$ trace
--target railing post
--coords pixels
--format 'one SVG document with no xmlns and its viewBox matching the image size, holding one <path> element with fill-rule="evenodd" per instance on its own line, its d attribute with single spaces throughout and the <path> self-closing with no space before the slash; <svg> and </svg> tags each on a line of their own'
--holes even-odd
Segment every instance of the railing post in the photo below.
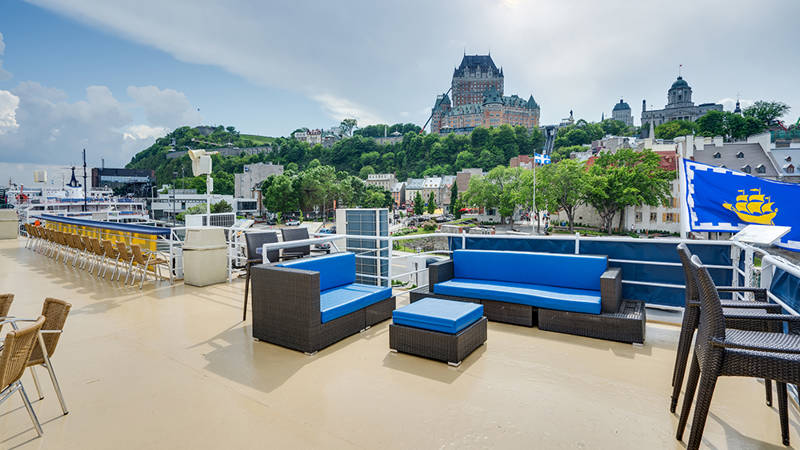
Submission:
<svg viewBox="0 0 800 450">
<path fill-rule="evenodd" d="M 752 287 L 752 280 L 754 265 L 754 254 L 752 248 L 748 246 L 745 249 L 744 272 L 744 287 Z"/>
<path fill-rule="evenodd" d="M 739 274 L 738 272 L 741 253 L 741 249 L 738 245 L 734 244 L 730 246 L 731 250 L 731 259 L 733 268 L 732 271 L 732 286 L 736 287 L 740 286 L 739 279 Z M 739 294 L 734 294 L 734 297 L 738 295 Z"/>
<path fill-rule="evenodd" d="M 580 254 L 580 234 L 579 232 L 575 232 L 575 248 L 574 253 L 577 254 L 575 255 Z"/>
<path fill-rule="evenodd" d="M 387 269 L 388 287 L 392 288 L 392 260 L 393 238 L 390 236 L 387 241 L 387 254 L 388 260 Z"/>
</svg>

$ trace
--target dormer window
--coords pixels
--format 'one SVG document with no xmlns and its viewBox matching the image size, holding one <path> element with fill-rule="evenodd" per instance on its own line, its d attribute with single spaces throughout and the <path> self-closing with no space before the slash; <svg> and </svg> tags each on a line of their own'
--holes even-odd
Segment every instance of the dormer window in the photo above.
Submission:
<svg viewBox="0 0 800 450">
<path fill-rule="evenodd" d="M 787 162 L 791 162 L 792 160 L 791 156 L 786 156 L 785 161 Z"/>
<path fill-rule="evenodd" d="M 721 153 L 719 152 L 717 152 L 713 154 L 713 158 L 716 159 L 720 159 L 721 157 Z"/>
<path fill-rule="evenodd" d="M 794 166 L 791 164 L 790 164 L 786 166 L 785 165 L 784 169 L 786 173 L 794 173 Z"/>
<path fill-rule="evenodd" d="M 764 174 L 766 171 L 765 165 L 761 164 L 757 166 L 756 171 L 756 172 L 760 174 Z"/>
<path fill-rule="evenodd" d="M 752 170 L 750 165 L 747 165 L 741 168 L 744 173 L 748 173 L 748 174 L 752 172 Z"/>
<path fill-rule="evenodd" d="M 736 156 L 739 159 L 743 159 L 744 157 L 744 153 L 742 152 L 738 152 Z"/>
</svg>

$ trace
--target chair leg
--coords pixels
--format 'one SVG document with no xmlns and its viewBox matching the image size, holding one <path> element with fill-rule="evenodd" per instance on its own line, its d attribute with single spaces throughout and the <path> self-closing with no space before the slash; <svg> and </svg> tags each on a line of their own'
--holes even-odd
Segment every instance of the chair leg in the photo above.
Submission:
<svg viewBox="0 0 800 450">
<path fill-rule="evenodd" d="M 788 418 L 787 388 L 786 383 L 776 382 L 778 399 L 781 430 L 783 444 L 786 446 L 790 445 Z"/>
<path fill-rule="evenodd" d="M 767 406 L 771 407 L 773 403 L 772 394 L 772 384 L 771 380 L 765 378 L 764 382 L 765 386 L 766 402 Z"/>
<path fill-rule="evenodd" d="M 251 273 L 251 263 L 247 262 L 246 265 L 246 281 L 244 294 L 243 313 L 243 317 L 242 321 L 246 321 L 248 300 L 249 288 Z"/>
<path fill-rule="evenodd" d="M 673 388 L 670 407 L 670 412 L 675 413 L 684 377 L 689 354 L 691 349 L 691 342 L 695 330 L 697 318 L 696 308 L 692 307 L 687 307 L 684 312 L 674 368 L 672 384 Z"/>
<path fill-rule="evenodd" d="M 41 387 L 34 366 L 32 366 L 29 368 L 33 379 L 36 390 L 39 396 L 39 400 L 42 400 L 44 397 L 42 393 Z"/>
<path fill-rule="evenodd" d="M 44 363 L 43 365 L 47 370 L 61 406 L 64 415 L 68 414 L 68 412 L 64 398 L 51 361 L 47 352 L 43 337 L 40 333 L 38 336 L 38 342 L 43 355 Z"/>
<path fill-rule="evenodd" d="M 42 437 L 43 432 L 39 421 L 31 404 L 29 399 L 21 382 L 17 381 L 19 384 L 19 390 L 25 406 L 33 423 L 38 436 Z"/>
<path fill-rule="evenodd" d="M 684 396 L 684 400 L 676 432 L 676 439 L 680 441 L 682 438 L 691 408 L 695 393 L 700 373 L 699 363 L 698 362 L 696 356 L 693 355 L 690 369 Z"/>
<path fill-rule="evenodd" d="M 706 421 L 717 379 L 717 373 L 712 373 L 708 371 L 701 374 L 697 398 L 695 405 L 695 411 L 689 440 L 687 443 L 687 449 L 692 450 L 699 449 Z"/>
</svg>

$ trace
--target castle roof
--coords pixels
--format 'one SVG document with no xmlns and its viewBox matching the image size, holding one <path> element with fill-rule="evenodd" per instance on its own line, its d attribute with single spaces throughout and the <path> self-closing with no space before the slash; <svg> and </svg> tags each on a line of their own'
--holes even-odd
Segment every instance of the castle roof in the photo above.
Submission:
<svg viewBox="0 0 800 450">
<path fill-rule="evenodd" d="M 631 109 L 629 105 L 621 99 L 620 98 L 620 102 L 615 105 L 613 109 L 613 111 L 629 110 Z"/>
<path fill-rule="evenodd" d="M 534 99 L 532 95 L 530 95 L 527 106 L 532 109 L 534 109 L 538 108 L 538 105 Z"/>
<path fill-rule="evenodd" d="M 502 71 L 497 68 L 490 55 L 466 55 L 465 53 L 458 68 L 455 69 L 454 76 L 462 76 L 465 70 L 472 71 L 478 70 L 482 72 L 495 72 L 499 73 L 499 76 L 503 76 Z"/>
<path fill-rule="evenodd" d="M 484 92 L 484 99 L 483 104 L 500 103 L 504 103 L 503 97 L 497 89 L 493 85 Z"/>
<path fill-rule="evenodd" d="M 682 88 L 689 87 L 688 83 L 680 76 L 678 76 L 676 81 L 672 84 L 671 89 Z"/>
</svg>

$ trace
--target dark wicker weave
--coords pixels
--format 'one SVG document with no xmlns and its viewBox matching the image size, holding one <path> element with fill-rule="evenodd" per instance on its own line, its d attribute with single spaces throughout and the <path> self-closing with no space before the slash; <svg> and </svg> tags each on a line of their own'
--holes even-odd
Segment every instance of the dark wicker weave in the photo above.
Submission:
<svg viewBox="0 0 800 450">
<path fill-rule="evenodd" d="M 414 302 L 426 297 L 431 297 L 459 301 L 479 303 L 484 304 L 484 315 L 488 320 L 532 327 L 538 325 L 540 329 L 597 338 L 633 343 L 643 343 L 645 336 L 645 310 L 643 302 L 622 301 L 621 268 L 609 268 L 601 277 L 601 314 L 588 314 L 540 309 L 528 305 L 492 300 L 458 297 L 432 293 L 432 285 L 454 278 L 453 259 L 436 262 L 429 265 L 429 287 L 418 288 L 410 292 L 410 301 Z"/>
<path fill-rule="evenodd" d="M 321 323 L 319 272 L 262 264 L 252 266 L 253 302 L 253 337 L 268 342 L 307 353 L 314 353 L 334 343 L 391 317 L 391 313 L 395 308 L 395 296 L 325 323 Z"/>
<path fill-rule="evenodd" d="M 691 254 L 686 245 L 682 243 L 676 247 L 683 267 L 685 279 L 685 306 L 673 374 L 672 384 L 673 388 L 670 407 L 671 412 L 675 412 L 684 378 L 692 338 L 699 322 L 700 311 L 699 292 L 696 280 L 691 265 Z M 781 313 L 780 305 L 768 302 L 766 289 L 758 288 L 732 287 L 716 287 L 719 292 L 752 292 L 756 301 L 721 300 L 724 314 L 740 314 L 748 309 L 755 310 L 755 313 Z M 726 322 L 727 327 L 731 328 L 758 331 L 779 331 L 767 323 L 760 321 L 731 319 Z M 766 380 L 765 385 L 767 405 L 772 405 L 772 392 L 770 380 Z"/>
<path fill-rule="evenodd" d="M 282 240 L 286 242 L 297 240 L 302 240 L 309 239 L 308 228 L 281 228 Z M 282 256 L 284 259 L 299 258 L 305 256 L 310 255 L 310 245 L 296 247 L 284 248 L 282 252 Z"/>
<path fill-rule="evenodd" d="M 591 314 L 544 309 L 538 309 L 538 326 L 541 330 L 558 332 L 588 337 L 631 343 L 643 344 L 645 339 L 646 321 L 646 311 L 644 302 L 625 300 L 616 313 Z"/>
<path fill-rule="evenodd" d="M 277 232 L 254 232 L 252 231 L 245 234 L 247 254 L 246 271 L 246 280 L 243 307 L 243 321 L 246 320 L 251 274 L 251 267 L 255 264 L 263 263 L 263 257 L 260 250 L 263 248 L 263 244 L 270 243 L 278 243 Z M 267 260 L 271 262 L 276 262 L 279 258 L 279 250 L 267 251 Z"/>
<path fill-rule="evenodd" d="M 782 333 L 726 329 L 726 319 L 717 290 L 707 270 L 697 256 L 692 256 L 691 264 L 699 289 L 701 315 L 685 396 L 676 434 L 677 439 L 681 441 L 696 390 L 697 396 L 691 432 L 687 446 L 688 450 L 699 448 L 714 389 L 719 376 L 741 376 L 775 380 L 777 385 L 779 411 L 783 443 L 789 446 L 788 413 L 786 383 L 800 384 L 800 336 Z M 800 322 L 800 317 L 775 314 L 758 315 L 758 320 L 773 320 L 779 322 Z M 752 319 L 753 315 L 731 317 L 736 320 Z"/>
<path fill-rule="evenodd" d="M 482 317 L 471 325 L 456 334 L 450 334 L 400 325 L 390 324 L 389 334 L 390 338 L 390 348 L 397 351 L 446 362 L 451 365 L 457 366 L 472 352 L 486 342 L 487 336 L 487 317 Z"/>
</svg>

